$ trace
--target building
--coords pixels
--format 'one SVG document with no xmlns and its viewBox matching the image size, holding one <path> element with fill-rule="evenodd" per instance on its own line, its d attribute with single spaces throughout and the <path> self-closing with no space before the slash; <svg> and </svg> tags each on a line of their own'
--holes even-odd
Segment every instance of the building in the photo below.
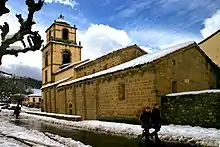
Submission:
<svg viewBox="0 0 220 147">
<path fill-rule="evenodd" d="M 205 54 L 195 42 L 189 42 L 178 45 L 150 54 L 147 53 L 136 45 L 129 46 L 112 52 L 102 56 L 94 60 L 87 60 L 81 61 L 81 51 L 82 47 L 79 42 L 78 46 L 75 40 L 76 34 L 76 27 L 71 27 L 65 20 L 56 20 L 47 30 L 47 45 L 42 49 L 43 55 L 43 83 L 42 90 L 44 102 L 44 108 L 46 112 L 81 115 L 83 119 L 95 119 L 108 116 L 134 117 L 139 110 L 144 106 L 152 106 L 156 103 L 160 103 L 161 96 L 172 92 L 177 92 L 215 88 L 219 88 L 219 76 L 218 78 L 219 69 L 217 65 Z"/>
<path fill-rule="evenodd" d="M 214 33 L 205 39 L 200 42 L 199 45 L 205 52 L 213 61 L 213 62 L 219 66 L 220 66 L 220 42 L 219 44 L 220 40 L 220 29 L 218 30 Z"/>
<path fill-rule="evenodd" d="M 35 93 L 27 95 L 28 96 L 24 98 L 24 104 L 28 106 L 35 107 L 42 107 L 43 105 L 43 100 L 42 96 L 41 91 L 37 90 L 34 90 Z"/>
</svg>

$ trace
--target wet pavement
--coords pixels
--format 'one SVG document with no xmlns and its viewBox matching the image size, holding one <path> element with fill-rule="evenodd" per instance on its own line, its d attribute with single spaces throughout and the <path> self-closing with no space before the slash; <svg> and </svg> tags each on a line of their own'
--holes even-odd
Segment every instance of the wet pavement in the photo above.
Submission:
<svg viewBox="0 0 220 147">
<path fill-rule="evenodd" d="M 146 145 L 142 144 L 138 144 L 138 140 L 136 139 L 131 139 L 124 137 L 115 136 L 103 134 L 97 134 L 93 132 L 84 131 L 80 130 L 77 130 L 62 126 L 32 120 L 28 119 L 21 119 L 17 120 L 11 120 L 11 123 L 13 123 L 17 125 L 17 126 L 21 126 L 26 128 L 40 131 L 44 133 L 46 132 L 59 135 L 60 136 L 73 139 L 81 142 L 85 144 L 90 145 L 94 147 L 143 147 Z M 152 145 L 150 146 L 165 147 L 191 147 L 190 145 L 180 144 L 163 143 L 160 145 Z"/>
</svg>

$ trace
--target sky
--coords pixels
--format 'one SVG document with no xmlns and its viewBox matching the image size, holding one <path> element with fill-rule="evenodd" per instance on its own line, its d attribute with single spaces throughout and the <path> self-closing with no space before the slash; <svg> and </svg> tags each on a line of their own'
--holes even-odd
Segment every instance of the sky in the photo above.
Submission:
<svg viewBox="0 0 220 147">
<path fill-rule="evenodd" d="M 64 15 L 64 19 L 72 25 L 76 25 L 78 29 L 77 32 L 77 41 L 81 41 L 83 46 L 82 53 L 82 59 L 93 59 L 113 50 L 119 48 L 134 44 L 136 44 L 145 50 L 150 53 L 176 44 L 188 41 L 194 41 L 198 42 L 209 36 L 220 28 L 220 0 L 133 0 L 45 0 L 45 3 L 42 9 L 34 15 L 34 19 L 37 23 L 33 26 L 33 30 L 38 30 L 43 39 L 45 39 L 45 30 L 57 19 L 60 14 Z M 26 76 L 41 80 L 42 58 L 41 51 L 34 51 L 36 52 L 20 53 L 18 57 L 8 55 L 4 56 L 0 68 L 2 70 L 19 75 Z M 19 24 L 16 19 L 15 14 L 21 13 L 25 19 L 28 12 L 25 4 L 25 0 L 8 0 L 7 7 L 12 11 L 9 13 L 0 17 L 0 24 L 3 24 L 5 21 L 9 23 L 10 29 L 9 35 L 15 33 L 19 28 Z M 20 42 L 14 45 L 21 45 Z"/>
</svg>

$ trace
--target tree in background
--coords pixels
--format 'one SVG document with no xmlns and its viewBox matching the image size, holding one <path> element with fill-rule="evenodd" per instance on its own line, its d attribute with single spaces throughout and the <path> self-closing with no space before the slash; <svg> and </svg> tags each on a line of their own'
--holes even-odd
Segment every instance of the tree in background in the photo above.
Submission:
<svg viewBox="0 0 220 147">
<path fill-rule="evenodd" d="M 3 55 L 13 55 L 18 56 L 18 53 L 24 53 L 28 51 L 35 51 L 40 49 L 43 42 L 40 35 L 39 35 L 38 31 L 32 31 L 32 26 L 36 23 L 33 21 L 34 13 L 38 11 L 42 8 L 44 1 L 42 0 L 38 0 L 37 4 L 34 0 L 26 0 L 26 4 L 28 8 L 28 15 L 27 19 L 23 19 L 21 14 L 16 14 L 17 19 L 18 17 L 18 21 L 20 24 L 20 28 L 16 34 L 12 35 L 7 35 L 9 32 L 9 26 L 7 22 L 4 22 L 4 25 L 0 25 L 1 34 L 1 38 L 2 42 L 0 44 L 0 66 Z M 0 0 L 0 16 L 1 16 L 10 12 L 10 11 L 5 5 L 8 0 Z M 18 42 L 21 41 L 24 47 L 10 46 L 11 45 L 16 42 Z M 23 42 L 25 37 L 27 37 L 27 43 Z"/>
</svg>

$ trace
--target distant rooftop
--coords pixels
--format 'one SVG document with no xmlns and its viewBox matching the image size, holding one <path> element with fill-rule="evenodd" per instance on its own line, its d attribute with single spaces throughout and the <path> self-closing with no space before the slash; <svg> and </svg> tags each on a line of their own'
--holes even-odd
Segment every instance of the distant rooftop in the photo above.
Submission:
<svg viewBox="0 0 220 147">
<path fill-rule="evenodd" d="M 41 89 L 31 89 L 33 92 L 33 94 L 29 94 L 28 96 L 30 97 L 31 96 L 42 96 Z"/>
</svg>

